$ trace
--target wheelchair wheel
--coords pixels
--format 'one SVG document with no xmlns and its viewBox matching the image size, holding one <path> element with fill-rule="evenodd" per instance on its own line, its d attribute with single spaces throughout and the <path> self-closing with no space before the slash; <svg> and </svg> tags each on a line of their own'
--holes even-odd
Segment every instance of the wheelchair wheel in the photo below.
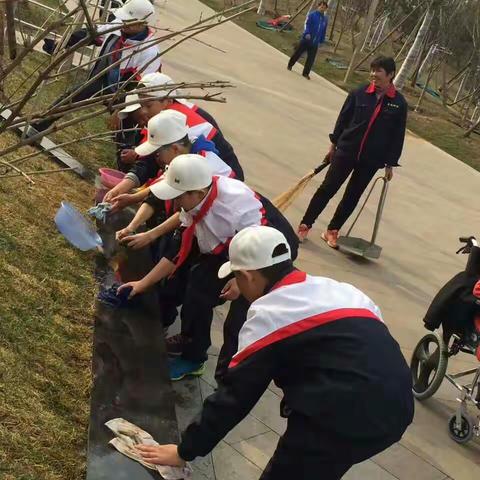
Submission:
<svg viewBox="0 0 480 480">
<path fill-rule="evenodd" d="M 457 416 L 455 413 L 449 420 L 448 426 L 449 432 L 450 437 L 457 443 L 464 444 L 471 440 L 474 434 L 475 430 L 475 423 L 472 417 L 466 414 L 461 414 L 461 420 L 460 424 L 457 424 Z"/>
<path fill-rule="evenodd" d="M 413 395 L 419 400 L 423 400 L 429 398 L 437 391 L 441 384 L 446 373 L 448 361 L 448 348 L 441 335 L 436 332 L 432 332 L 424 336 L 418 343 L 413 352 L 410 364 L 412 374 L 413 386 Z"/>
</svg>

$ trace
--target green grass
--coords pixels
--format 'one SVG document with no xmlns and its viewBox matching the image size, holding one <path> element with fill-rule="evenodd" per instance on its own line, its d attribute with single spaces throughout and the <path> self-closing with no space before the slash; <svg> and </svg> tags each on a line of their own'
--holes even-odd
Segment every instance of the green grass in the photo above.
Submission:
<svg viewBox="0 0 480 480">
<path fill-rule="evenodd" d="M 458 118 L 454 117 L 442 107 L 438 100 L 426 95 L 419 112 L 409 111 L 408 126 L 411 131 L 476 169 L 480 171 L 480 135 L 473 133 L 469 139 L 463 138 L 464 130 L 453 122 L 459 122 Z M 345 71 L 334 67 L 325 60 L 329 58 L 334 58 L 348 64 L 351 52 L 348 38 L 350 34 L 346 33 L 335 55 L 333 55 L 333 45 L 328 44 L 320 48 L 313 69 L 317 73 L 346 91 L 368 80 L 368 72 L 356 72 L 352 75 L 347 84 L 343 83 Z M 270 31 L 257 27 L 256 22 L 260 17 L 254 12 L 250 12 L 235 20 L 235 23 L 277 49 L 290 56 L 303 28 L 305 14 L 301 14 L 293 23 L 294 31 L 281 33 Z M 406 88 L 403 92 L 412 108 L 416 105 L 420 93 L 419 89 Z M 201 0 L 215 10 L 222 10 L 225 4 L 224 0 Z M 283 4 L 280 0 L 278 9 L 282 12 Z M 385 51 L 380 53 L 391 54 L 387 46 Z M 338 32 L 335 32 L 335 42 L 338 37 Z"/>
<path fill-rule="evenodd" d="M 96 285 L 93 274 L 94 254 L 80 252 L 69 245 L 57 231 L 53 219 L 61 200 L 68 200 L 84 212 L 93 203 L 94 187 L 72 173 L 34 176 L 35 186 L 29 186 L 23 178 L 0 178 L 0 277 L 3 281 L 0 308 L 0 480 L 77 480 L 84 478 L 90 393 L 92 328 Z M 114 148 L 112 144 L 85 142 L 64 148 L 94 172 L 100 166 L 114 164 Z M 8 79 L 5 90 L 10 99 L 21 93 L 32 80 L 35 68 L 46 56 L 33 55 Z M 106 130 L 105 116 L 100 116 L 58 133 L 53 137 L 59 142 Z M 47 86 L 38 100 L 38 106 L 29 105 L 29 111 L 48 104 L 60 94 L 72 79 Z M 58 168 L 56 164 L 43 153 L 22 165 L 29 170 Z M 19 140 L 14 134 L 1 134 L 0 150 Z M 36 151 L 34 147 L 24 147 L 6 158 L 10 159 Z"/>
</svg>

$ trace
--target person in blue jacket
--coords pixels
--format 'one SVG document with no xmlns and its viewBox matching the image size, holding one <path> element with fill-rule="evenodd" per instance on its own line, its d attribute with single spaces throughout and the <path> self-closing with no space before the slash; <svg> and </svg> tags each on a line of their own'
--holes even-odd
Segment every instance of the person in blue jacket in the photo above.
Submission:
<svg viewBox="0 0 480 480">
<path fill-rule="evenodd" d="M 307 52 L 307 57 L 302 75 L 306 78 L 310 80 L 309 74 L 315 60 L 318 48 L 319 45 L 325 41 L 328 22 L 328 17 L 325 13 L 328 8 L 328 3 L 325 1 L 321 1 L 316 10 L 311 11 L 306 18 L 305 28 L 298 46 L 289 61 L 287 67 L 289 71 L 300 58 L 304 52 Z"/>
</svg>

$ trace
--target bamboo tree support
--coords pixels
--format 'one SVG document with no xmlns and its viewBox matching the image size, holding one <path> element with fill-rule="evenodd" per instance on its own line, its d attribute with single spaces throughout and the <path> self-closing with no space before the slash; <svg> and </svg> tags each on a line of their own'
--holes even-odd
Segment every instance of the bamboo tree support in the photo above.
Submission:
<svg viewBox="0 0 480 480">
<path fill-rule="evenodd" d="M 404 24 L 421 5 L 420 3 L 417 7 L 405 17 L 380 41 L 376 47 L 369 52 L 354 66 L 353 70 L 357 70 L 366 60 L 382 47 L 385 42 Z"/>
<path fill-rule="evenodd" d="M 334 29 L 335 27 L 338 14 L 339 11 L 341 7 L 342 0 L 337 0 L 335 11 L 331 26 L 330 28 L 329 41 L 332 42 L 334 38 Z"/>
<path fill-rule="evenodd" d="M 421 93 L 417 103 L 414 110 L 416 112 L 420 111 L 419 110 L 420 105 L 423 99 L 431 79 L 435 70 L 435 63 L 433 58 L 432 61 L 430 65 L 427 77 Z"/>
<path fill-rule="evenodd" d="M 278 32 L 283 32 L 286 28 L 288 26 L 303 12 L 308 5 L 310 1 L 311 0 L 307 0 L 303 2 L 302 1 L 301 5 L 295 14 L 291 17 L 289 21 L 278 30 Z"/>
<path fill-rule="evenodd" d="M 357 45 L 360 45 L 360 49 L 364 42 L 369 30 L 370 29 L 375 17 L 375 13 L 379 4 L 379 0 L 372 0 L 370 4 L 361 34 Z M 343 81 L 345 85 L 348 81 L 350 76 L 354 70 L 353 66 L 354 67 L 359 50 L 359 46 L 355 47 L 351 57 L 349 65 Z"/>
<path fill-rule="evenodd" d="M 8 43 L 9 52 L 9 56 L 10 60 L 14 60 L 17 55 L 17 50 L 15 29 L 14 10 L 14 5 L 12 1 L 8 1 L 5 3 L 6 21 L 6 27 Z"/>
</svg>

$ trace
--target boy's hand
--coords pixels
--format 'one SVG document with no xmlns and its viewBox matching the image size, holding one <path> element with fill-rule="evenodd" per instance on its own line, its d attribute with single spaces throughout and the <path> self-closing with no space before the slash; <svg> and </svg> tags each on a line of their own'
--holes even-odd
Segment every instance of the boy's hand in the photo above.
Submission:
<svg viewBox="0 0 480 480">
<path fill-rule="evenodd" d="M 234 278 L 230 280 L 229 280 L 221 291 L 220 298 L 232 301 L 238 299 L 240 295 L 240 290 L 239 290 L 237 282 L 235 278 Z"/>
<path fill-rule="evenodd" d="M 161 445 L 155 446 L 139 445 L 134 446 L 142 458 L 142 459 L 149 463 L 168 466 L 183 467 L 186 463 L 178 454 L 177 445 L 169 444 L 171 445 Z"/>
</svg>

